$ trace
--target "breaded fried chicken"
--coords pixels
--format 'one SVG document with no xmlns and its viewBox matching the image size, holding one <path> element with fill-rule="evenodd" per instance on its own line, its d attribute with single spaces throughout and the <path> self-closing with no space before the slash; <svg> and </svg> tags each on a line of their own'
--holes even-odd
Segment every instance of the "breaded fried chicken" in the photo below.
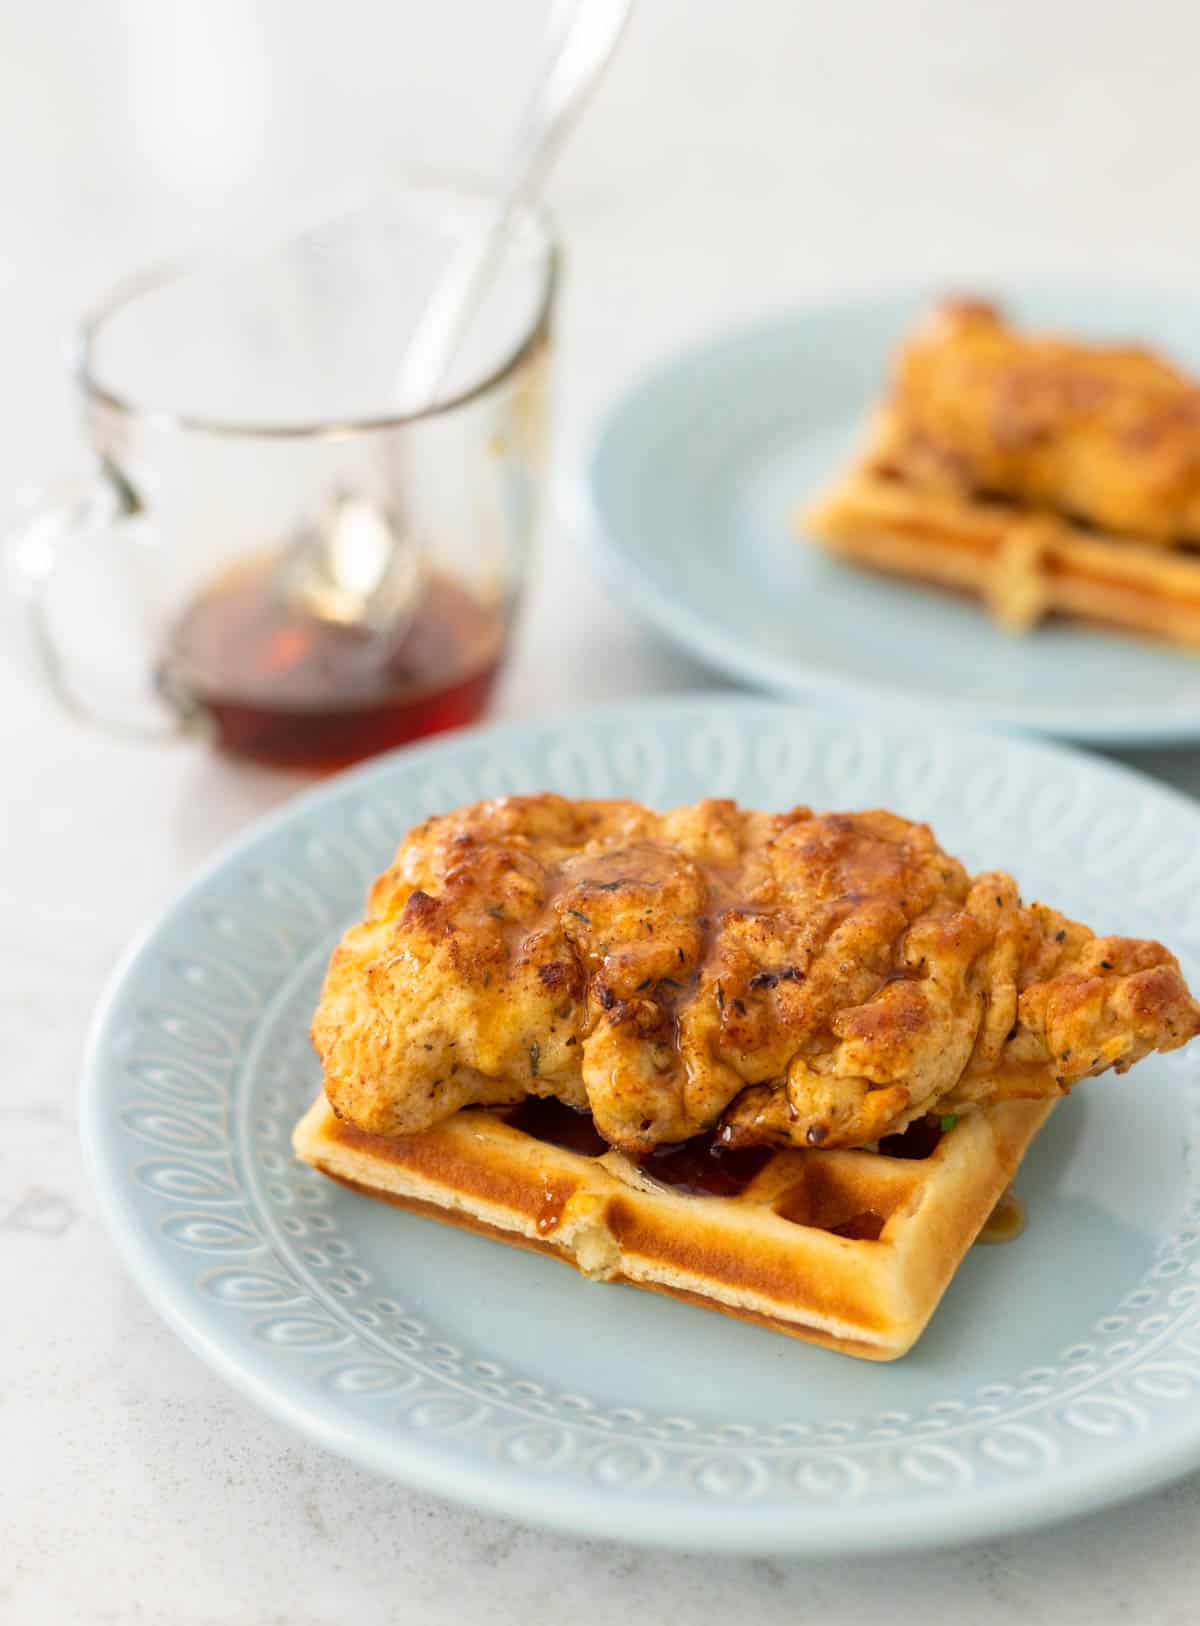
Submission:
<svg viewBox="0 0 1200 1626">
<path fill-rule="evenodd" d="M 351 928 L 333 955 L 312 1030 L 335 1112 L 366 1132 L 395 1136 L 421 1131 L 465 1106 L 514 1103 L 531 1093 L 590 1109 L 601 1136 L 635 1156 L 714 1129 L 728 1145 L 870 1146 L 928 1112 L 964 1112 L 1002 1098 L 1051 1096 L 1110 1068 L 1122 1072 L 1148 1052 L 1176 1048 L 1200 1032 L 1200 1013 L 1171 954 L 1157 943 L 1096 935 L 1041 904 L 1023 906 L 1013 880 L 1001 872 L 971 876 L 938 846 L 929 828 L 885 812 L 764 814 L 712 799 L 662 815 L 630 802 L 574 800 L 546 794 L 488 801 L 420 824 L 371 890 L 366 921 Z"/>
<path fill-rule="evenodd" d="M 990 305 L 977 301 L 951 301 L 941 306 L 901 349 L 874 459 L 916 486 L 976 496 L 1006 498 L 1024 507 L 1050 511 L 1116 534 L 1159 546 L 1200 541 L 1200 385 L 1151 352 L 1136 346 L 1088 343 L 1015 332 Z"/>
</svg>

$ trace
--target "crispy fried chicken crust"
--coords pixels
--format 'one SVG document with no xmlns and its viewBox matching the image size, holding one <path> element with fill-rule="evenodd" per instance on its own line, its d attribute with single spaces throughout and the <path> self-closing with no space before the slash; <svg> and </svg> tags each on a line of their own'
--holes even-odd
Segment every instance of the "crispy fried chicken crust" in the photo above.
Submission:
<svg viewBox="0 0 1200 1626">
<path fill-rule="evenodd" d="M 1128 346 L 1090 344 L 1013 332 L 991 306 L 979 301 L 949 301 L 936 310 L 899 353 L 876 459 L 919 487 L 1009 499 L 1021 505 L 1048 510 L 1145 543 L 1165 545 L 1200 541 L 1200 386 L 1149 350 Z"/>
<path fill-rule="evenodd" d="M 600 1135 L 634 1155 L 716 1129 L 727 1144 L 869 1146 L 927 1112 L 961 1112 L 1002 1099 L 1051 1097 L 1109 1068 L 1122 1072 L 1150 1051 L 1175 1049 L 1200 1032 L 1200 1013 L 1171 954 L 1157 943 L 1101 936 L 1039 904 L 1023 906 L 1012 878 L 1000 872 L 971 876 L 938 846 L 929 828 L 886 812 L 765 814 L 713 799 L 661 815 L 631 802 L 575 800 L 544 794 L 487 801 L 418 825 L 371 889 L 366 920 L 348 930 L 330 963 L 312 1031 L 333 1110 L 367 1133 L 396 1136 L 423 1130 L 467 1105 L 515 1103 L 532 1093 L 591 1109 Z"/>
</svg>

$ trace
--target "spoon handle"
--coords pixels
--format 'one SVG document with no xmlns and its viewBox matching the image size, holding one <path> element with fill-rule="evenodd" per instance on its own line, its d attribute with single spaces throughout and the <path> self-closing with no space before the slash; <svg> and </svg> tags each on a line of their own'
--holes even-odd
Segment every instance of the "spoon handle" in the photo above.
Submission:
<svg viewBox="0 0 1200 1626">
<path fill-rule="evenodd" d="M 577 0 L 564 27 L 562 18 L 567 9 L 560 3 L 552 13 L 549 42 L 541 74 L 518 129 L 498 201 L 482 232 L 463 241 L 439 278 L 407 346 L 397 381 L 397 405 L 401 411 L 417 411 L 436 404 L 444 392 L 450 367 L 481 298 L 507 248 L 514 220 L 539 190 L 581 107 L 611 58 L 632 9 L 632 0 Z"/>
</svg>

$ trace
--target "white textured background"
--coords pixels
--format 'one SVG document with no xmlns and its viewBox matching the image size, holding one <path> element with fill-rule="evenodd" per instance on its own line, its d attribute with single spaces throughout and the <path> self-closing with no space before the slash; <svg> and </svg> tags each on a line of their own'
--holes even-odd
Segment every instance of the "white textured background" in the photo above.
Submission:
<svg viewBox="0 0 1200 1626">
<path fill-rule="evenodd" d="M 544 1536 L 416 1497 L 322 1455 L 251 1412 L 169 1336 L 123 1278 L 82 1178 L 73 1125 L 78 1060 L 89 1007 L 121 946 L 221 838 L 288 793 L 297 781 L 217 762 L 197 750 L 122 746 L 59 719 L 28 677 L 11 610 L 0 613 L 0 1300 L 0 1622 L 23 1626 L 140 1622 L 203 1626 L 566 1621 L 924 1626 L 927 1621 L 1189 1624 L 1197 1619 L 1195 1542 L 1200 1481 L 1039 1536 L 913 1560 L 798 1565 L 674 1558 Z M 1200 6 L 1108 0 L 913 1 L 643 0 L 624 50 L 557 172 L 551 194 L 570 255 L 559 348 L 560 479 L 568 479 L 597 408 L 649 359 L 719 325 L 809 295 L 902 281 L 1051 271 L 1191 288 L 1200 278 Z M 60 347 L 73 315 L 121 274 L 416 161 L 489 171 L 520 103 L 542 8 L 535 0 L 0 0 L 0 497 L 79 459 Z M 690 663 L 655 646 L 601 590 L 564 524 L 549 526 L 543 568 L 498 710 L 507 715 L 701 681 Z M 1188 753 L 1157 753 L 1140 761 L 1189 788 L 1200 785 Z"/>
</svg>

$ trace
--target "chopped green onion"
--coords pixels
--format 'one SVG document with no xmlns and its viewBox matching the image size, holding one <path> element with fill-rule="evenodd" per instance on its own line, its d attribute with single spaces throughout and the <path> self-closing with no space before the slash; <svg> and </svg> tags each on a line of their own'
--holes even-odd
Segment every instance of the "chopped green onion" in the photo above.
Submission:
<svg viewBox="0 0 1200 1626">
<path fill-rule="evenodd" d="M 940 1128 L 943 1133 L 947 1133 L 955 1127 L 958 1121 L 958 1114 L 950 1113 L 942 1116 L 940 1120 Z"/>
</svg>

